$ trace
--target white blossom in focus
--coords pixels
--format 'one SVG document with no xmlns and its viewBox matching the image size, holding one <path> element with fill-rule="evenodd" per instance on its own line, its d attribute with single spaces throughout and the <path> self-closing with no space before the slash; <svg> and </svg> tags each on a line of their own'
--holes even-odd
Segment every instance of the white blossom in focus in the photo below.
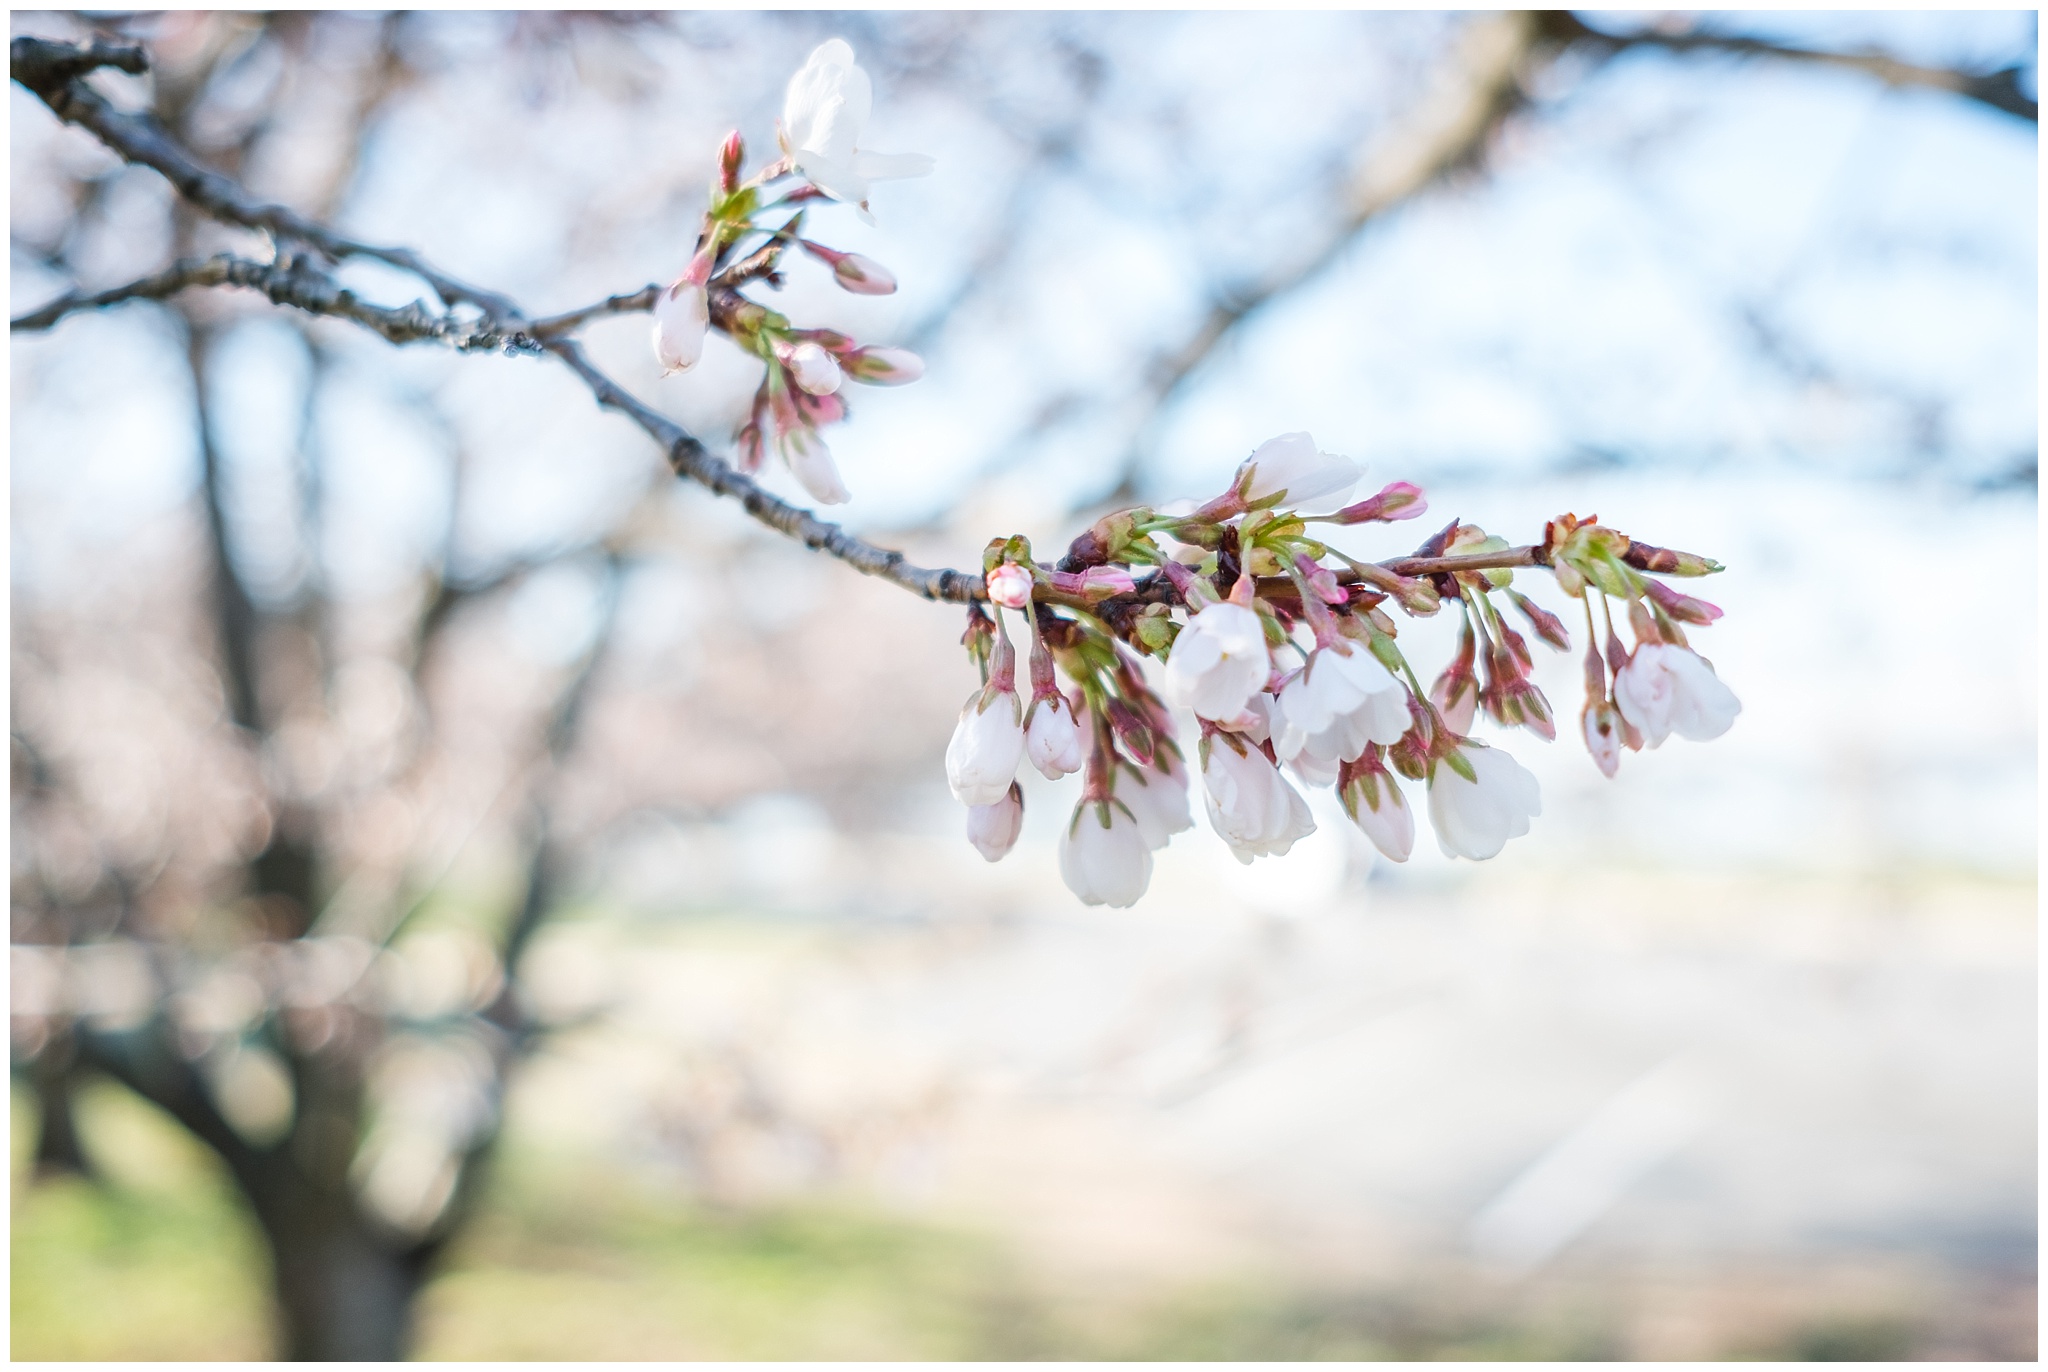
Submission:
<svg viewBox="0 0 2048 1372">
<path fill-rule="evenodd" d="M 1038 700 L 1031 710 L 1026 729 L 1026 754 L 1031 763 L 1049 780 L 1056 780 L 1081 769 L 1085 760 L 1081 733 L 1071 707 L 1062 696 L 1054 695 Z"/>
<path fill-rule="evenodd" d="M 970 842 L 989 863 L 997 862 L 1013 848 L 1021 831 L 1023 816 L 1023 802 L 1020 788 L 1014 781 L 1001 800 L 993 804 L 972 806 L 968 808 L 967 834 Z"/>
<path fill-rule="evenodd" d="M 1171 773 L 1149 768 L 1120 770 L 1115 782 L 1115 797 L 1133 814 L 1148 848 L 1157 849 L 1167 846 L 1172 836 L 1193 827 L 1186 774 L 1175 764 Z"/>
<path fill-rule="evenodd" d="M 708 334 L 708 299 L 704 283 L 690 281 L 686 275 L 659 293 L 653 307 L 653 349 L 665 375 L 689 369 L 701 358 Z"/>
<path fill-rule="evenodd" d="M 1251 484 L 1246 498 L 1253 503 L 1284 493 L 1283 504 L 1290 508 L 1301 508 L 1311 500 L 1334 506 L 1340 503 L 1364 473 L 1365 467 L 1349 458 L 1320 452 L 1308 432 L 1298 432 L 1281 435 L 1258 447 L 1240 470 L 1251 469 Z"/>
<path fill-rule="evenodd" d="M 1174 640 L 1167 665 L 1164 686 L 1167 698 L 1179 707 L 1192 709 L 1197 715 L 1210 720 L 1231 719 L 1242 713 L 1251 697 L 1263 688 L 1271 669 L 1262 624 L 1254 610 L 1230 601 L 1211 604 L 1196 614 Z"/>
<path fill-rule="evenodd" d="M 1084 801 L 1077 809 L 1059 844 L 1060 873 L 1068 888 L 1085 904 L 1124 908 L 1132 905 L 1145 894 L 1153 868 L 1152 848 L 1137 823 L 1114 804 L 1104 807 Z"/>
<path fill-rule="evenodd" d="M 1290 760 L 1305 752 L 1326 767 L 1358 758 L 1370 743 L 1386 745 L 1397 741 L 1412 725 L 1406 689 L 1365 647 L 1342 641 L 1312 652 L 1305 667 L 1288 682 L 1279 696 L 1275 738 L 1276 752 Z"/>
<path fill-rule="evenodd" d="M 1435 764 L 1429 782 L 1429 812 L 1442 850 L 1446 856 L 1483 860 L 1497 855 L 1509 839 L 1527 834 L 1531 818 L 1540 814 L 1540 792 L 1536 778 L 1504 751 L 1467 742 L 1459 750 L 1473 770 L 1476 780 L 1466 780 L 1446 760 Z"/>
<path fill-rule="evenodd" d="M 827 445 L 812 431 L 800 428 L 791 431 L 782 438 L 779 445 L 789 468 L 810 495 L 822 505 L 843 504 L 850 499 L 850 493 L 844 485 Z"/>
<path fill-rule="evenodd" d="M 833 39 L 817 47 L 787 85 L 781 128 L 784 148 L 795 168 L 818 189 L 837 200 L 854 204 L 867 222 L 874 222 L 866 204 L 872 182 L 929 175 L 935 163 L 923 154 L 880 154 L 857 147 L 872 110 L 872 83 L 867 73 L 855 63 L 852 48 L 843 39 Z"/>
<path fill-rule="evenodd" d="M 962 711 L 946 753 L 947 780 L 956 799 L 969 806 L 994 805 L 1007 794 L 1023 756 L 1025 740 L 1019 701 L 1014 691 L 999 691 L 985 710 L 980 708 L 984 692 L 978 691 L 971 695 Z"/>
<path fill-rule="evenodd" d="M 837 361 L 830 352 L 815 342 L 805 341 L 792 349 L 788 359 L 788 366 L 797 385 L 812 395 L 828 395 L 837 391 L 843 380 L 843 373 Z"/>
<path fill-rule="evenodd" d="M 1615 680 L 1614 700 L 1624 718 L 1643 734 L 1646 745 L 1655 749 L 1672 734 L 1694 741 L 1708 741 L 1728 731 L 1742 706 L 1706 661 L 1689 649 L 1670 644 L 1640 643 Z"/>
<path fill-rule="evenodd" d="M 1343 799 L 1355 823 L 1380 853 L 1393 862 L 1405 862 L 1412 853 L 1415 833 L 1414 815 L 1393 775 L 1384 772 L 1366 774 L 1348 788 Z"/>
<path fill-rule="evenodd" d="M 1248 865 L 1255 856 L 1284 855 L 1296 840 L 1314 831 L 1315 824 L 1305 801 L 1284 779 L 1260 750 L 1248 747 L 1242 754 L 1223 736 L 1210 738 L 1202 764 L 1208 814 L 1213 828 L 1224 839 L 1240 862 Z"/>
</svg>

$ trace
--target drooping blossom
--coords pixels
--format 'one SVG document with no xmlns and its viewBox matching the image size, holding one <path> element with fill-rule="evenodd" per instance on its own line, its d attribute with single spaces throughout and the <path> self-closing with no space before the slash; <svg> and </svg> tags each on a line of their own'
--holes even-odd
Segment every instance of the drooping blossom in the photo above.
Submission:
<svg viewBox="0 0 2048 1372">
<path fill-rule="evenodd" d="M 777 445 L 790 469 L 809 494 L 821 504 L 828 505 L 844 503 L 850 499 L 850 491 L 845 487 L 828 447 L 815 431 L 807 427 L 797 427 L 777 437 Z"/>
<path fill-rule="evenodd" d="M 1193 710 L 1198 716 L 1212 720 L 1234 718 L 1244 710 L 1249 699 L 1265 685 L 1271 668 L 1262 623 L 1255 611 L 1232 600 L 1213 603 L 1194 615 L 1174 641 L 1165 672 L 1165 692 L 1175 705 Z"/>
<path fill-rule="evenodd" d="M 1473 780 L 1463 776 L 1445 759 L 1431 769 L 1428 785 L 1430 817 L 1444 855 L 1482 861 L 1498 854 L 1510 838 L 1527 834 L 1531 818 L 1540 814 L 1540 792 L 1536 778 L 1504 751 L 1465 740 L 1456 750 L 1473 771 Z"/>
<path fill-rule="evenodd" d="M 1031 602 L 1034 577 L 1030 569 L 1014 562 L 1004 561 L 988 572 L 985 579 L 990 598 L 996 604 L 1008 609 L 1022 610 Z"/>
<path fill-rule="evenodd" d="M 1382 855 L 1394 862 L 1405 862 L 1412 853 L 1415 831 L 1414 817 L 1394 776 L 1384 769 L 1375 751 L 1366 752 L 1355 767 L 1346 767 L 1339 794 L 1349 816 Z"/>
<path fill-rule="evenodd" d="M 1021 707 L 1014 689 L 997 688 L 973 693 L 964 706 L 945 755 L 949 786 L 957 800 L 969 806 L 993 805 L 1002 799 L 1011 786 L 1024 753 L 1025 737 L 1021 721 Z"/>
<path fill-rule="evenodd" d="M 993 804 L 972 806 L 968 808 L 967 834 L 970 842 L 989 863 L 997 862 L 1013 848 L 1021 831 L 1023 816 L 1023 802 L 1020 788 L 1014 781 L 1001 800 Z"/>
<path fill-rule="evenodd" d="M 1065 698 L 1055 692 L 1034 700 L 1026 726 L 1026 757 L 1049 780 L 1056 780 L 1081 769 L 1085 761 L 1082 735 L 1071 706 Z"/>
<path fill-rule="evenodd" d="M 1314 832 L 1315 823 L 1304 800 L 1257 747 L 1241 747 L 1226 733 L 1207 739 L 1202 764 L 1207 811 L 1213 828 L 1226 842 L 1240 862 L 1249 864 L 1255 856 L 1284 855 L 1298 839 Z"/>
<path fill-rule="evenodd" d="M 1278 495 L 1288 508 L 1301 508 L 1312 501 L 1335 505 L 1363 476 L 1363 466 L 1349 458 L 1320 452 L 1308 432 L 1282 434 L 1260 446 L 1240 469 L 1240 479 L 1247 468 L 1252 478 L 1245 498 L 1253 504 Z"/>
<path fill-rule="evenodd" d="M 1166 847 L 1172 836 L 1193 827 L 1186 775 L 1177 760 L 1170 760 L 1169 769 L 1120 767 L 1115 784 L 1115 796 L 1132 814 L 1149 849 Z"/>
<path fill-rule="evenodd" d="M 1085 904 L 1124 908 L 1132 905 L 1145 894 L 1153 868 L 1152 848 L 1136 820 L 1114 804 L 1084 800 L 1077 808 L 1059 843 L 1059 866 L 1065 885 Z"/>
<path fill-rule="evenodd" d="M 876 296 L 892 294 L 897 290 L 897 281 L 887 269 L 861 254 L 837 251 L 808 240 L 798 239 L 799 246 L 809 254 L 830 266 L 839 285 L 851 293 Z"/>
<path fill-rule="evenodd" d="M 1707 741 L 1726 733 L 1741 710 L 1740 701 L 1706 661 L 1687 648 L 1655 642 L 1640 644 L 1615 679 L 1614 700 L 1623 717 L 1642 733 L 1648 746 L 1655 749 L 1672 734 L 1694 741 Z"/>
<path fill-rule="evenodd" d="M 665 375 L 690 369 L 701 357 L 708 334 L 709 320 L 707 286 L 714 257 L 708 246 L 694 257 L 682 275 L 657 295 L 652 311 L 653 322 L 652 343 L 657 358 Z"/>
<path fill-rule="evenodd" d="M 929 175 L 935 161 L 923 154 L 881 154 L 858 147 L 872 109 L 872 83 L 867 73 L 855 63 L 851 45 L 836 37 L 815 49 L 787 86 L 781 129 L 784 150 L 797 171 L 828 196 L 855 205 L 865 220 L 874 222 L 867 205 L 871 182 Z"/>
<path fill-rule="evenodd" d="M 1623 744 L 1622 720 L 1614 706 L 1603 699 L 1589 702 L 1582 715 L 1582 730 L 1587 747 L 1602 774 L 1611 779 L 1617 775 Z"/>
<path fill-rule="evenodd" d="M 1276 750 L 1282 758 L 1292 758 L 1304 752 L 1325 765 L 1353 761 L 1371 744 L 1393 744 L 1411 727 L 1407 690 L 1366 648 L 1342 640 L 1312 651 L 1303 669 L 1288 681 L 1278 697 Z"/>
<path fill-rule="evenodd" d="M 797 385 L 812 395 L 829 395 L 835 393 L 843 382 L 844 375 L 838 363 L 831 353 L 814 341 L 806 341 L 796 345 L 790 352 L 786 362 Z"/>
</svg>

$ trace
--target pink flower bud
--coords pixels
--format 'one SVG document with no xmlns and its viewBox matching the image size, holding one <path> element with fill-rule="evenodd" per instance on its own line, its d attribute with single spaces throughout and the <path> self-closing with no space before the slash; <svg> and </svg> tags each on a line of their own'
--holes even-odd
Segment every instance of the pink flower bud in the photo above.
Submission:
<svg viewBox="0 0 2048 1372">
<path fill-rule="evenodd" d="M 1540 638 L 1555 649 L 1565 650 L 1571 646 L 1568 632 L 1559 618 L 1520 593 L 1510 589 L 1506 592 L 1513 604 L 1528 620 Z"/>
<path fill-rule="evenodd" d="M 1090 599 L 1104 599 L 1116 594 L 1127 594 L 1135 591 L 1135 583 L 1126 569 L 1112 566 L 1096 566 L 1079 573 L 1053 571 L 1048 577 L 1054 588 L 1066 594 L 1086 597 Z"/>
<path fill-rule="evenodd" d="M 1623 743 L 1621 719 L 1615 708 L 1605 700 L 1589 701 L 1582 715 L 1583 735 L 1587 746 L 1602 774 L 1611 779 L 1617 775 Z"/>
<path fill-rule="evenodd" d="M 653 308 L 653 349 L 665 375 L 690 369 L 701 358 L 708 332 L 708 299 L 704 285 L 679 278 L 659 295 Z"/>
<path fill-rule="evenodd" d="M 1394 522 L 1418 517 L 1427 511 L 1428 505 L 1421 488 L 1406 482 L 1397 482 L 1388 485 L 1372 497 L 1337 511 L 1333 517 L 1336 522 L 1347 525 L 1365 522 Z"/>
<path fill-rule="evenodd" d="M 740 170 L 744 159 L 744 145 L 739 131 L 735 130 L 729 134 L 719 152 L 717 188 L 723 193 L 730 194 L 737 188 Z"/>
<path fill-rule="evenodd" d="M 797 385 L 812 395 L 831 395 L 839 389 L 843 379 L 843 372 L 831 353 L 816 343 L 807 341 L 799 344 L 790 353 L 786 362 Z"/>
<path fill-rule="evenodd" d="M 1023 816 L 1023 802 L 1020 787 L 1013 781 L 1006 794 L 994 804 L 973 806 L 968 808 L 967 835 L 971 844 L 990 864 L 999 861 L 1013 848 L 1021 831 Z"/>
<path fill-rule="evenodd" d="M 1003 562 L 986 574 L 986 582 L 990 600 L 1007 609 L 1022 610 L 1031 602 L 1034 576 L 1031 571 L 1013 562 Z"/>
<path fill-rule="evenodd" d="M 842 361 L 846 371 L 854 380 L 875 385 L 902 385 L 914 382 L 924 375 L 924 362 L 919 356 L 905 349 L 885 347 L 870 347 L 850 351 L 844 355 Z"/>
<path fill-rule="evenodd" d="M 839 285 L 851 293 L 876 296 L 892 294 L 897 290 L 897 283 L 892 274 L 878 263 L 857 253 L 842 252 L 808 240 L 797 239 L 799 246 L 810 255 L 830 266 Z"/>
<path fill-rule="evenodd" d="M 1643 583 L 1649 595 L 1672 618 L 1696 624 L 1710 624 L 1722 616 L 1723 611 L 1713 604 L 1675 591 L 1659 582 L 1644 578 Z"/>
</svg>

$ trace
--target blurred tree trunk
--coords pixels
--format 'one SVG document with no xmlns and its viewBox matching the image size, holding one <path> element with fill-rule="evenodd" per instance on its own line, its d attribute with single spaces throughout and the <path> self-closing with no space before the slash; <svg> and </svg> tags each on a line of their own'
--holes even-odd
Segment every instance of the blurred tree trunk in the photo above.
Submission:
<svg viewBox="0 0 2048 1372">
<path fill-rule="evenodd" d="M 96 1181 L 98 1173 L 84 1149 L 75 1118 L 74 1095 L 79 1080 L 71 1048 L 52 1043 L 33 1063 L 30 1070 L 39 1114 L 37 1137 L 33 1157 L 34 1175 L 39 1178 L 73 1176 Z"/>
<path fill-rule="evenodd" d="M 285 1186 L 257 1203 L 258 1216 L 271 1249 L 281 1335 L 280 1357 L 293 1361 L 396 1361 L 408 1356 L 415 1303 L 428 1269 L 428 1254 L 420 1248 L 400 1249 L 370 1230 L 347 1194 L 323 1195 L 304 1183 Z"/>
</svg>

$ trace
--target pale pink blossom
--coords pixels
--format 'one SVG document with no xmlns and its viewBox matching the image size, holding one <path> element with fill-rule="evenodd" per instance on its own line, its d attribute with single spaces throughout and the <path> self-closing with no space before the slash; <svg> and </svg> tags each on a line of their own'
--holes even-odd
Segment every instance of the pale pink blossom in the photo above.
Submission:
<svg viewBox="0 0 2048 1372">
<path fill-rule="evenodd" d="M 852 350 L 844 354 L 842 362 L 848 376 L 857 381 L 873 385 L 904 385 L 920 380 L 925 370 L 923 358 L 907 349 L 877 346 Z"/>
<path fill-rule="evenodd" d="M 1114 804 L 1083 801 L 1077 808 L 1059 843 L 1059 866 L 1064 883 L 1085 904 L 1124 908 L 1135 904 L 1146 892 L 1153 867 L 1152 847 L 1137 822 Z"/>
<path fill-rule="evenodd" d="M 1216 735 L 1205 741 L 1203 775 L 1208 814 L 1213 828 L 1224 839 L 1240 862 L 1249 864 L 1255 856 L 1284 855 L 1296 840 L 1314 831 L 1315 824 L 1305 801 L 1283 778 L 1261 750 L 1248 746 L 1241 752 L 1229 735 Z"/>
<path fill-rule="evenodd" d="M 1623 717 L 1642 733 L 1648 746 L 1655 749 L 1672 734 L 1694 741 L 1707 741 L 1728 732 L 1742 705 L 1705 660 L 1687 648 L 1661 643 L 1640 643 L 1615 679 L 1614 700 Z"/>
<path fill-rule="evenodd" d="M 827 445 L 811 429 L 798 427 L 779 437 L 777 445 L 790 469 L 809 494 L 821 504 L 828 505 L 844 503 L 850 499 L 850 493 L 843 482 Z"/>
<path fill-rule="evenodd" d="M 1412 853 L 1415 834 L 1414 815 L 1393 775 L 1383 770 L 1368 770 L 1360 772 L 1342 793 L 1341 799 L 1355 823 L 1380 853 L 1393 862 L 1405 862 Z"/>
<path fill-rule="evenodd" d="M 1154 849 L 1166 847 L 1172 836 L 1193 827 L 1186 774 L 1175 761 L 1166 772 L 1155 768 L 1120 768 L 1115 781 L 1115 799 L 1128 809 L 1137 823 L 1148 847 Z"/>
<path fill-rule="evenodd" d="M 830 395 L 838 390 L 843 380 L 843 373 L 833 354 L 815 342 L 805 341 L 793 348 L 786 362 L 797 385 L 812 395 Z"/>
<path fill-rule="evenodd" d="M 1429 814 L 1444 855 L 1482 861 L 1497 855 L 1509 839 L 1527 834 L 1531 818 L 1540 814 L 1540 792 L 1536 778 L 1505 752 L 1468 741 L 1458 747 L 1460 755 L 1473 771 L 1473 779 L 1467 780 L 1445 759 L 1432 767 L 1429 782 Z"/>
<path fill-rule="evenodd" d="M 1305 666 L 1281 689 L 1275 720 L 1275 748 L 1282 757 L 1291 759 L 1304 752 L 1326 766 L 1357 759 L 1369 744 L 1387 745 L 1397 741 L 1412 725 L 1406 689 L 1365 647 L 1341 640 L 1311 653 Z"/>
<path fill-rule="evenodd" d="M 1623 743 L 1621 719 L 1613 706 L 1603 700 L 1588 703 L 1582 715 L 1582 728 L 1585 742 L 1600 771 L 1610 779 L 1617 775 Z"/>
<path fill-rule="evenodd" d="M 700 359 L 708 336 L 709 318 L 706 285 L 713 260 L 708 250 L 696 255 L 682 276 L 658 294 L 652 309 L 653 323 L 652 340 L 654 351 L 665 375 L 690 369 Z"/>
<path fill-rule="evenodd" d="M 967 834 L 970 842 L 989 863 L 997 862 L 1013 848 L 1021 831 L 1023 816 L 1023 802 L 1020 788 L 1014 781 L 1001 800 L 993 804 L 972 806 L 968 808 Z"/>
</svg>

